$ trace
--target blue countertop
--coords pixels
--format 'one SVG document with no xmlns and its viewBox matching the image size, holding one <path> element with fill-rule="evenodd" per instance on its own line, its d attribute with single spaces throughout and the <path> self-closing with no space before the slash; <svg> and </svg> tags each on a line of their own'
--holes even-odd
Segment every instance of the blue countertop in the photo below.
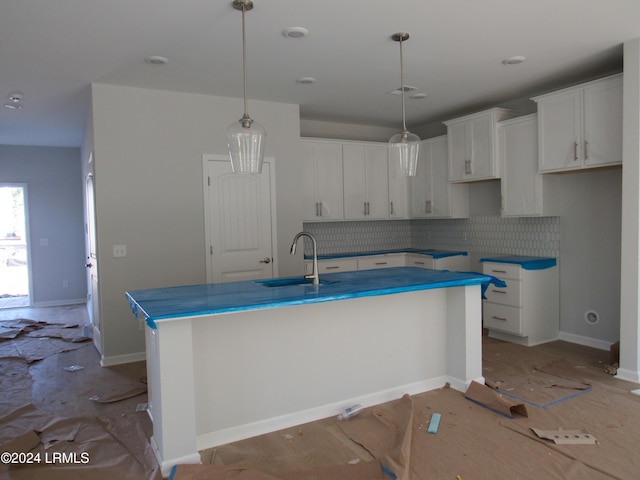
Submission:
<svg viewBox="0 0 640 480">
<path fill-rule="evenodd" d="M 517 264 L 526 270 L 540 270 L 550 268 L 556 266 L 557 262 L 555 258 L 524 256 L 499 256 L 495 257 L 481 258 L 478 262 L 489 262 L 500 263 Z"/>
<path fill-rule="evenodd" d="M 142 314 L 151 328 L 157 328 L 156 322 L 177 318 L 272 308 L 315 303 L 439 288 L 488 284 L 493 277 L 476 272 L 465 273 L 426 269 L 411 267 L 395 267 L 383 269 L 333 273 L 320 275 L 321 285 L 315 286 L 308 284 L 286 285 L 294 281 L 304 281 L 302 277 L 183 286 L 143 290 L 127 291 L 126 296 L 136 317 Z M 265 286 L 272 283 L 277 286 Z"/>
<path fill-rule="evenodd" d="M 425 255 L 430 256 L 436 259 L 454 256 L 466 256 L 468 255 L 466 251 L 452 251 L 432 249 L 397 249 L 395 250 L 390 250 L 378 251 L 359 253 L 355 252 L 334 254 L 318 255 L 318 260 L 322 260 L 353 257 L 364 256 L 371 256 L 388 254 L 409 253 Z M 312 256 L 305 255 L 305 259 L 310 260 Z"/>
</svg>

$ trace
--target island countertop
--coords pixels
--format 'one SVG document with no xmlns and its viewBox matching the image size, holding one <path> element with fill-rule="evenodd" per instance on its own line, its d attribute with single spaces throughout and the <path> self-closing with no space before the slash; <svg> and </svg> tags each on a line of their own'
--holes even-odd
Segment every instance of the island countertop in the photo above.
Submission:
<svg viewBox="0 0 640 480">
<path fill-rule="evenodd" d="M 383 295 L 429 289 L 476 285 L 491 281 L 492 277 L 478 273 L 468 273 L 434 270 L 412 267 L 396 267 L 384 269 L 343 272 L 321 275 L 319 287 L 308 284 L 289 284 L 298 280 L 303 281 L 302 277 L 291 277 L 269 280 L 260 280 L 172 287 L 143 290 L 126 291 L 126 296 L 133 311 L 137 315 L 142 314 L 151 328 L 157 328 L 156 322 L 179 318 L 308 304 L 371 296 Z"/>
</svg>

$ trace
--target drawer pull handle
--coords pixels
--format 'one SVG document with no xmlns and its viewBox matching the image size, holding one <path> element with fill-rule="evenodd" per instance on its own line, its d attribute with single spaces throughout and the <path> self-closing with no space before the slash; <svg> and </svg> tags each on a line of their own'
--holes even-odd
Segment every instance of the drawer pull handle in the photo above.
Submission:
<svg viewBox="0 0 640 480">
<path fill-rule="evenodd" d="M 493 294 L 494 293 L 505 294 L 508 292 L 504 291 L 503 291 L 492 289 Z"/>
<path fill-rule="evenodd" d="M 385 265 L 388 263 L 386 262 L 375 262 L 375 265 Z"/>
<path fill-rule="evenodd" d="M 492 270 L 492 273 L 502 273 L 506 274 L 508 272 L 504 270 Z"/>
<path fill-rule="evenodd" d="M 507 318 L 504 317 L 492 316 L 493 319 L 503 321 L 507 321 Z"/>
<path fill-rule="evenodd" d="M 414 264 L 417 265 L 425 265 L 425 262 L 421 261 L 414 261 Z"/>
<path fill-rule="evenodd" d="M 338 269 L 341 267 L 337 266 L 328 266 L 327 265 L 326 270 Z"/>
</svg>

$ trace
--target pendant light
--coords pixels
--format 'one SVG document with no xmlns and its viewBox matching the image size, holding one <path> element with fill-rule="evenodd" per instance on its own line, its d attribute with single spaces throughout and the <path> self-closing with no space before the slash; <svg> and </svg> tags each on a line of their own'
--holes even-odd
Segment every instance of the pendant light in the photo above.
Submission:
<svg viewBox="0 0 640 480">
<path fill-rule="evenodd" d="M 402 114 L 403 128 L 402 132 L 392 136 L 388 143 L 388 153 L 389 161 L 399 164 L 402 176 L 416 176 L 419 150 L 420 144 L 420 138 L 416 135 L 409 132 L 406 127 L 405 112 L 405 87 L 403 73 L 403 55 L 402 46 L 403 42 L 409 39 L 409 33 L 403 32 L 392 35 L 392 39 L 400 43 L 400 59 L 401 81 L 402 109 Z"/>
<path fill-rule="evenodd" d="M 243 59 L 243 83 L 244 113 L 241 119 L 229 126 L 227 130 L 227 136 L 230 159 L 233 173 L 245 173 L 249 174 L 260 173 L 262 168 L 266 132 L 262 125 L 250 118 L 248 113 L 247 90 L 246 57 L 245 13 L 253 9 L 253 2 L 249 0 L 233 0 L 233 8 L 242 12 Z"/>
</svg>

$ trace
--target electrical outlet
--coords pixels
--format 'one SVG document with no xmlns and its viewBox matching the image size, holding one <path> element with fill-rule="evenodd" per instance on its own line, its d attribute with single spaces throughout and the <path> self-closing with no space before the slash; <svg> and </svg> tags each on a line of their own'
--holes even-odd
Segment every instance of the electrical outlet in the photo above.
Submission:
<svg viewBox="0 0 640 480">
<path fill-rule="evenodd" d="M 127 255 L 126 249 L 126 245 L 114 245 L 113 248 L 113 256 L 116 257 L 126 257 Z"/>
</svg>

